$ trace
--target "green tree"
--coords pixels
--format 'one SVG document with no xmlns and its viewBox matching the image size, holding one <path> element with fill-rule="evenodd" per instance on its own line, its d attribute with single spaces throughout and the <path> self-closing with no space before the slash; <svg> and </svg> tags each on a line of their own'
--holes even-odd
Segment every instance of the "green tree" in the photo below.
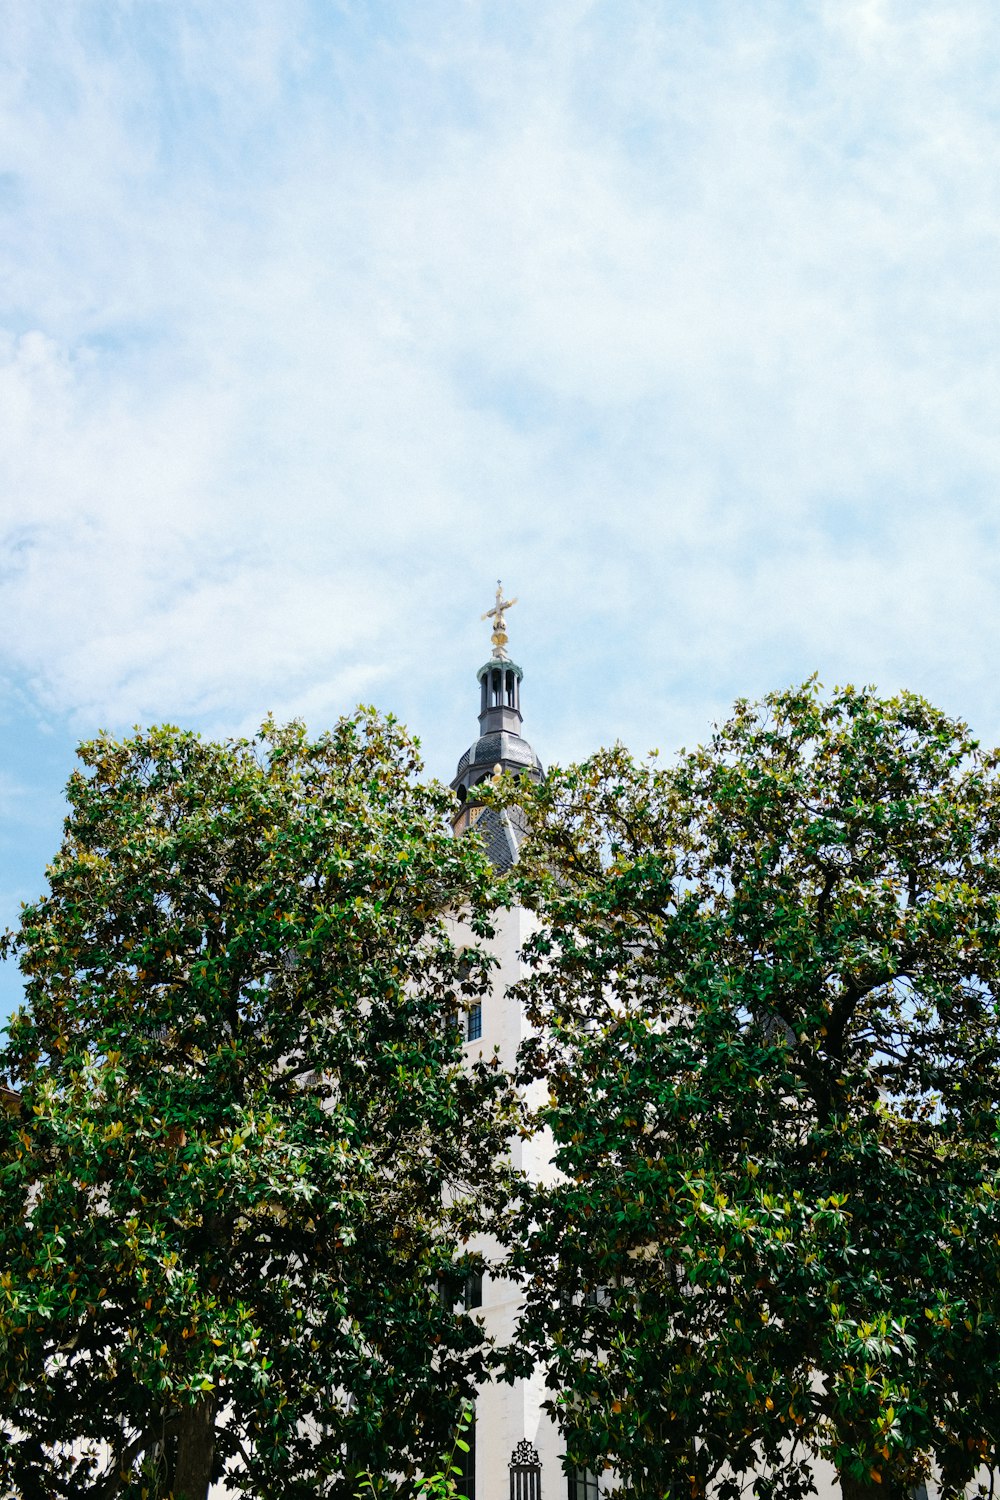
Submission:
<svg viewBox="0 0 1000 1500">
<path fill-rule="evenodd" d="M 731 1495 L 752 1474 L 759 1494 L 801 1494 L 817 1456 L 835 1463 L 846 1497 L 903 1495 L 935 1466 L 947 1494 L 956 1494 L 982 1464 L 997 1467 L 1000 1418 L 996 1109 L 1000 1098 L 1000 794 L 997 756 L 981 752 L 965 728 L 910 694 L 888 699 L 848 688 L 825 699 L 812 683 L 737 709 L 709 743 L 666 769 L 614 749 L 529 787 L 494 792 L 522 802 L 531 831 L 517 876 L 521 900 L 539 913 L 521 994 L 538 1032 L 522 1053 L 523 1078 L 548 1085 L 535 1122 L 552 1130 L 560 1180 L 528 1193 L 511 1253 L 526 1287 L 518 1367 L 542 1361 L 571 1458 L 594 1469 L 613 1464 L 625 1493 L 641 1496 Z"/>
<path fill-rule="evenodd" d="M 446 1293 L 481 1262 L 464 1248 L 505 1202 L 513 1094 L 499 1070 L 462 1066 L 459 1012 L 489 984 L 490 867 L 474 841 L 450 838 L 447 791 L 419 784 L 416 748 L 394 721 L 363 711 L 318 739 L 268 723 L 255 739 L 212 743 L 170 728 L 87 744 L 70 783 L 64 842 L 48 872 L 49 893 L 27 908 L 6 946 L 19 957 L 27 989 L 0 1066 L 22 1098 L 19 1114 L 0 1113 L 0 1481 L 28 1500 L 96 1494 L 204 1498 L 213 1476 L 256 1496 L 353 1496 L 363 1470 L 410 1476 L 440 1453 L 491 1358 L 480 1326 Z M 462 914 L 474 938 L 459 948 L 450 914 Z"/>
</svg>

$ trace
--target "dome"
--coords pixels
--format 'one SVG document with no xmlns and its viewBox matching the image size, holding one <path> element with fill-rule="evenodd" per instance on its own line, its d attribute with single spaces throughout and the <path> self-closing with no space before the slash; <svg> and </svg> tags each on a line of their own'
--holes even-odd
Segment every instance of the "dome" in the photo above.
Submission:
<svg viewBox="0 0 1000 1500">
<path fill-rule="evenodd" d="M 494 655 L 476 673 L 480 689 L 480 734 L 459 759 L 455 775 L 450 784 L 457 796 L 458 806 L 453 821 L 454 832 L 461 835 L 474 825 L 483 838 L 490 858 L 498 868 L 506 869 L 514 862 L 523 834 L 523 824 L 516 809 L 505 810 L 485 809 L 476 800 L 473 788 L 499 771 L 540 780 L 543 774 L 541 761 L 530 744 L 521 734 L 520 687 L 523 676 L 522 669 L 508 657 L 494 637 Z"/>
<path fill-rule="evenodd" d="M 539 758 L 529 743 L 521 735 L 506 731 L 494 731 L 478 738 L 460 758 L 453 786 L 457 789 L 458 784 L 464 782 L 466 786 L 473 785 L 487 775 L 493 774 L 494 767 L 499 763 L 504 769 L 517 770 L 529 769 L 541 775 L 542 767 Z"/>
</svg>

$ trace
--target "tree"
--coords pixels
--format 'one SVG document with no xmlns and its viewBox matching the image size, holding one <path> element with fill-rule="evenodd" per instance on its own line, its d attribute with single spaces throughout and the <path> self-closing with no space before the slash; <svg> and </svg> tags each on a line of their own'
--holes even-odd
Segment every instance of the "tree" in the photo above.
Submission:
<svg viewBox="0 0 1000 1500">
<path fill-rule="evenodd" d="M 475 843 L 449 837 L 447 791 L 418 783 L 416 749 L 397 724 L 366 710 L 318 739 L 268 723 L 254 739 L 211 743 L 168 727 L 81 747 L 82 768 L 71 777 L 64 842 L 48 873 L 49 892 L 26 909 L 6 948 L 18 955 L 27 990 L 0 1066 L 21 1095 L 18 1115 L 0 1111 L 0 1479 L 28 1500 L 82 1494 L 203 1498 L 213 1476 L 256 1496 L 353 1495 L 362 1469 L 405 1476 L 438 1455 L 491 1358 L 480 1327 L 449 1295 L 480 1262 L 465 1247 L 505 1200 L 513 1094 L 498 1070 L 462 1066 L 459 1011 L 487 987 L 491 869 Z M 475 938 L 460 950 L 451 915 L 460 912 Z"/>
<path fill-rule="evenodd" d="M 521 994 L 538 1033 L 522 1052 L 522 1077 L 548 1085 L 534 1124 L 552 1130 L 560 1181 L 528 1192 L 511 1251 L 526 1291 L 518 1368 L 542 1361 L 572 1462 L 613 1466 L 624 1493 L 637 1496 L 733 1495 L 753 1475 L 758 1494 L 808 1491 L 817 1456 L 834 1462 L 847 1500 L 870 1494 L 902 1496 L 934 1466 L 947 1495 L 957 1494 L 981 1466 L 998 1467 L 1000 1367 L 996 1110 L 1000 1099 L 1000 790 L 997 756 L 980 751 L 966 729 L 908 693 L 888 700 L 849 687 L 825 699 L 811 683 L 737 708 L 707 747 L 681 756 L 673 769 L 635 763 L 621 747 L 549 776 L 541 786 L 496 792 L 522 803 L 530 830 L 518 875 L 520 898 L 539 913 Z"/>
</svg>

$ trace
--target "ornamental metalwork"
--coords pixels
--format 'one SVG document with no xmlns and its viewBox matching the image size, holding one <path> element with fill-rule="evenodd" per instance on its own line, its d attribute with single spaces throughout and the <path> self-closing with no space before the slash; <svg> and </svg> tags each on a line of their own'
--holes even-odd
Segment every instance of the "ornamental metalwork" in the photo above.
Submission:
<svg viewBox="0 0 1000 1500">
<path fill-rule="evenodd" d="M 505 611 L 518 603 L 517 598 L 504 600 L 500 581 L 498 579 L 495 606 L 482 615 L 483 620 L 492 618 L 494 623 L 491 639 L 494 660 L 508 660 L 506 649 L 508 638 L 506 631 Z"/>
<path fill-rule="evenodd" d="M 540 1478 L 541 1465 L 537 1450 L 526 1440 L 521 1440 L 513 1451 L 509 1466 L 510 1474 L 510 1500 L 540 1500 L 541 1493 Z"/>
</svg>

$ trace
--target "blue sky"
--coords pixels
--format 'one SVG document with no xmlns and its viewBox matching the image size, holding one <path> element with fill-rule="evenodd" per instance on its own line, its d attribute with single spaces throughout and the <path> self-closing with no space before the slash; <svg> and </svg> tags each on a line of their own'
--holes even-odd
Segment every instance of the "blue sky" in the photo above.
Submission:
<svg viewBox="0 0 1000 1500">
<path fill-rule="evenodd" d="M 807 676 L 917 689 L 1000 740 L 998 542 L 1000 455 L 1000 10 L 986 0 L 768 0 L 752 5 L 626 0 L 396 1 L 7 0 L 0 28 L 0 921 L 42 887 L 76 741 L 98 729 L 169 720 L 216 734 L 251 730 L 269 710 L 321 726 L 362 698 L 398 712 L 422 738 L 431 770 L 446 777 L 475 729 L 475 671 L 489 644 L 480 618 L 500 576 L 521 601 L 509 619 L 512 650 L 525 669 L 526 729 L 545 760 L 569 759 L 620 736 L 637 751 L 697 741 L 733 701 Z M 6 974 L 0 1013 L 17 997 L 16 977 Z"/>
</svg>

